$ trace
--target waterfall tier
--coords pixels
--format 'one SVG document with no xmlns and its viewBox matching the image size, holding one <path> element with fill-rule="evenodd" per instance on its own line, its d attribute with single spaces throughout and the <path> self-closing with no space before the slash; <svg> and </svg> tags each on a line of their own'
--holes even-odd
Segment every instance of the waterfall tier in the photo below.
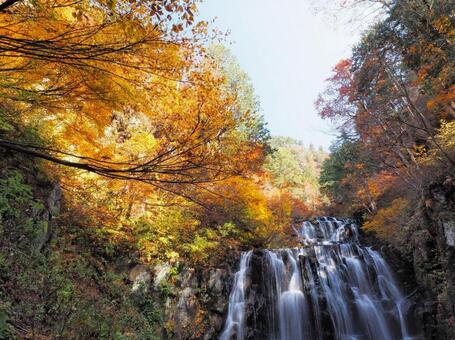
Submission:
<svg viewBox="0 0 455 340">
<path fill-rule="evenodd" d="M 358 227 L 351 221 L 324 217 L 311 222 L 304 222 L 297 232 L 302 248 L 250 251 L 242 254 L 239 271 L 236 273 L 230 297 L 228 314 L 220 340 L 265 339 L 275 340 L 324 339 L 361 340 L 372 339 L 389 340 L 402 339 L 420 339 L 415 333 L 410 310 L 410 302 L 402 295 L 388 266 L 380 254 L 370 248 L 361 246 L 358 241 Z"/>
</svg>

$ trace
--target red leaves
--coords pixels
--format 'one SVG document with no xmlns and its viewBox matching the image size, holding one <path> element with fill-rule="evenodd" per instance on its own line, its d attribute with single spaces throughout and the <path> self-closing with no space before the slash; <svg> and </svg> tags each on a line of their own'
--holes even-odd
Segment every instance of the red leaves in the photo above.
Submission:
<svg viewBox="0 0 455 340">
<path fill-rule="evenodd" d="M 334 67 L 332 76 L 326 80 L 327 84 L 325 91 L 320 94 L 315 104 L 315 106 L 320 116 L 325 119 L 331 119 L 337 121 L 342 126 L 347 127 L 350 120 L 356 112 L 356 94 L 353 75 L 350 70 L 352 63 L 350 59 L 343 59 Z"/>
</svg>

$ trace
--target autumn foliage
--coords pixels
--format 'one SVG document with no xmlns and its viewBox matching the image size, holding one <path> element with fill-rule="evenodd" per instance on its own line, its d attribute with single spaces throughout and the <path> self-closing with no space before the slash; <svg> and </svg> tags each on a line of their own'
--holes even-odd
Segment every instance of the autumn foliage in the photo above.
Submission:
<svg viewBox="0 0 455 340">
<path fill-rule="evenodd" d="M 384 3 L 385 17 L 366 32 L 361 42 L 354 48 L 350 59 L 342 60 L 334 67 L 332 76 L 327 81 L 327 86 L 315 104 L 321 117 L 333 120 L 337 124 L 340 134 L 338 141 L 332 146 L 332 155 L 324 164 L 320 181 L 322 186 L 329 195 L 337 208 L 367 219 L 366 227 L 384 238 L 390 238 L 400 219 L 406 212 L 406 207 L 413 204 L 431 182 L 452 172 L 455 165 L 454 150 L 455 131 L 453 127 L 454 111 L 453 82 L 455 78 L 453 48 L 455 29 L 450 1 L 433 1 L 431 6 L 425 1 L 396 1 L 388 5 Z M 384 229 L 390 224 L 390 230 Z"/>
<path fill-rule="evenodd" d="M 155 294 L 137 300 L 130 287 L 129 266 L 140 263 L 151 268 L 165 264 L 172 268 L 169 280 L 183 267 L 204 269 L 226 260 L 226 254 L 236 259 L 238 250 L 275 244 L 287 232 L 293 217 L 311 214 L 323 200 L 316 180 L 325 152 L 306 148 L 291 140 L 273 146 L 250 80 L 229 50 L 217 43 L 222 37 L 215 34 L 207 23 L 196 21 L 197 1 L 189 0 L 83 0 L 21 1 L 0 1 L 0 265 L 0 337 L 38 338 L 154 338 L 163 330 L 162 301 L 171 293 L 166 286 L 155 287 Z M 63 196 L 58 217 L 43 213 L 51 188 L 61 188 Z M 293 171 L 282 175 L 288 161 L 294 165 Z"/>
<path fill-rule="evenodd" d="M 128 243 L 138 248 L 140 260 L 149 263 L 160 261 L 187 261 L 207 266 L 207 259 L 217 262 L 217 257 L 207 255 L 257 244 L 266 244 L 278 236 L 296 215 L 311 215 L 323 201 L 317 181 L 320 165 L 325 155 L 322 150 L 306 150 L 295 141 L 286 141 L 276 146 L 272 143 L 250 80 L 229 51 L 212 40 L 213 33 L 207 23 L 196 21 L 197 2 L 189 0 L 98 1 L 15 1 L 0 8 L 0 150 L 40 160 L 40 168 L 63 188 L 68 212 L 67 218 L 91 226 L 103 242 L 118 244 Z"/>
</svg>

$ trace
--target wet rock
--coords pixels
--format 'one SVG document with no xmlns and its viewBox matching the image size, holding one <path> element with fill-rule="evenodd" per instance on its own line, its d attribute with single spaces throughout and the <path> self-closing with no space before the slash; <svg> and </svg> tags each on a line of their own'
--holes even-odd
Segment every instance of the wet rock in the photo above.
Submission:
<svg viewBox="0 0 455 340">
<path fill-rule="evenodd" d="M 205 340 L 209 340 L 218 338 L 218 336 L 217 336 L 221 330 L 222 329 L 224 320 L 222 315 L 212 314 L 209 317 L 209 321 L 210 327 L 209 327 L 204 335 L 203 339 Z"/>
<path fill-rule="evenodd" d="M 248 292 L 246 306 L 246 339 L 264 339 L 268 338 L 269 334 L 278 334 L 278 321 L 276 317 L 277 303 L 276 297 L 274 293 L 276 289 L 276 283 L 274 279 L 273 270 L 268 259 L 268 256 L 265 250 L 255 250 L 252 255 L 250 266 L 250 280 L 246 284 L 246 291 Z"/>
<path fill-rule="evenodd" d="M 224 280 L 226 276 L 226 271 L 218 268 L 218 269 L 211 270 L 209 275 L 208 286 L 211 291 L 216 294 L 221 294 L 225 285 Z"/>
</svg>

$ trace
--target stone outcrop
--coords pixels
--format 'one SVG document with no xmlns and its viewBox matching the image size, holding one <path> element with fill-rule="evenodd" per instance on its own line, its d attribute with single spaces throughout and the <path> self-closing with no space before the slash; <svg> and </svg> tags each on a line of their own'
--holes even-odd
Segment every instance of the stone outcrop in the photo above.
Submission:
<svg viewBox="0 0 455 340">
<path fill-rule="evenodd" d="M 265 250 L 257 249 L 252 254 L 250 266 L 251 270 L 250 279 L 245 288 L 248 293 L 245 309 L 246 311 L 246 323 L 247 327 L 246 331 L 245 338 L 250 340 L 259 339 L 267 339 L 269 335 L 277 332 L 277 327 L 276 312 L 277 306 L 270 302 L 275 300 L 273 295 L 276 288 L 276 284 L 272 269 Z M 322 305 L 323 323 L 325 335 L 329 338 L 333 337 L 333 329 L 327 311 L 326 306 Z M 323 302 L 324 297 L 321 291 L 318 299 Z M 308 259 L 302 257 L 301 264 Z M 302 274 L 305 275 L 305 270 L 301 270 Z M 309 291 L 304 293 L 309 295 Z M 305 282 L 304 277 L 301 281 Z"/>
<path fill-rule="evenodd" d="M 430 339 L 455 339 L 455 179 L 450 177 L 440 182 L 432 184 L 425 193 L 423 212 L 423 226 L 411 236 L 413 265 L 417 283 L 425 298 L 424 306 L 426 311 L 424 321 L 426 337 Z"/>
<path fill-rule="evenodd" d="M 32 212 L 32 217 L 34 221 L 39 221 L 36 225 L 37 230 L 36 232 L 35 247 L 37 251 L 42 251 L 49 243 L 52 238 L 54 226 L 54 219 L 59 215 L 61 208 L 62 192 L 59 184 L 54 184 L 49 191 L 48 195 L 45 199 L 45 204 L 41 207 L 34 208 Z"/>
<path fill-rule="evenodd" d="M 192 268 L 184 268 L 177 274 L 173 274 L 168 270 L 165 274 L 162 269 L 168 266 L 162 266 L 155 270 L 155 289 L 160 291 L 166 295 L 164 317 L 166 332 L 165 336 L 170 339 L 201 339 L 208 340 L 217 338 L 222 329 L 225 316 L 234 273 L 236 268 L 236 264 L 225 263 L 222 267 L 196 270 Z"/>
</svg>

